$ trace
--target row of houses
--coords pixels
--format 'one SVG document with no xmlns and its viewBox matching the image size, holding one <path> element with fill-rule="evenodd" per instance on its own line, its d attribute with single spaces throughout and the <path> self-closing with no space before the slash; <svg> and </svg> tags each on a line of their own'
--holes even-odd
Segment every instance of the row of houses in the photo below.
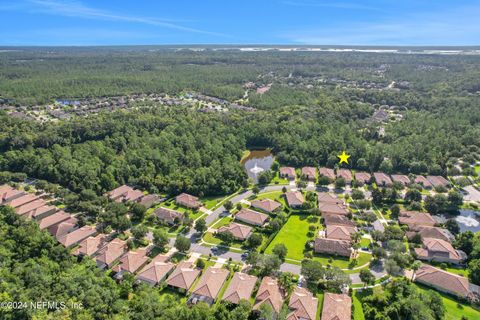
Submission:
<svg viewBox="0 0 480 320">
<path fill-rule="evenodd" d="M 416 211 L 411 211 L 401 210 L 399 216 L 398 221 L 400 224 L 408 226 L 408 231 L 406 234 L 409 239 L 413 240 L 417 235 L 420 236 L 422 246 L 414 249 L 419 260 L 445 262 L 455 264 L 460 264 L 468 257 L 463 251 L 455 249 L 452 245 L 454 237 L 447 229 L 440 228 L 436 226 L 436 221 L 430 214 Z"/>
<path fill-rule="evenodd" d="M 123 185 L 110 191 L 105 194 L 110 200 L 121 203 L 130 202 L 138 203 L 148 208 L 149 208 L 161 201 L 161 199 L 158 195 L 152 194 L 145 194 L 141 191 L 126 185 Z"/>
<path fill-rule="evenodd" d="M 356 254 L 352 247 L 352 235 L 358 231 L 355 225 L 355 223 L 348 218 L 349 211 L 343 200 L 330 193 L 318 192 L 317 195 L 319 209 L 320 209 L 325 226 L 325 230 L 320 230 L 314 242 L 314 251 L 317 253 L 332 254 L 348 257 L 352 257 Z"/>
<path fill-rule="evenodd" d="M 417 175 L 411 179 L 408 175 L 398 174 L 389 175 L 381 172 L 374 172 L 373 174 L 366 172 L 355 172 L 354 174 L 348 169 L 339 169 L 335 170 L 330 168 L 322 167 L 318 169 L 318 175 L 326 177 L 332 181 L 336 180 L 338 178 L 343 178 L 347 184 L 351 184 L 354 180 L 361 184 L 369 184 L 373 182 L 380 186 L 389 187 L 393 186 L 394 181 L 406 186 L 412 183 L 422 184 L 425 188 L 440 187 L 449 187 L 450 183 L 447 179 L 441 176 L 427 176 Z M 316 167 L 303 167 L 301 170 L 301 176 L 307 180 L 312 182 L 316 181 L 317 171 Z M 297 176 L 295 168 L 291 167 L 281 167 L 279 171 L 281 177 L 291 180 L 295 180 Z"/>
</svg>

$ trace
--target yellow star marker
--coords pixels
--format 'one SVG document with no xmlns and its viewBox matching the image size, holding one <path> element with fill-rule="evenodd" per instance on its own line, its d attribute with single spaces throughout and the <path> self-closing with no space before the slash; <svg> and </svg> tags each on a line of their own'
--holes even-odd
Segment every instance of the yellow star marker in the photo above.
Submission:
<svg viewBox="0 0 480 320">
<path fill-rule="evenodd" d="M 351 157 L 344 152 L 346 151 L 343 151 L 341 155 L 337 155 L 337 156 L 340 160 L 339 164 L 340 163 L 341 165 L 344 161 L 347 165 L 348 163 L 348 158 Z"/>
</svg>

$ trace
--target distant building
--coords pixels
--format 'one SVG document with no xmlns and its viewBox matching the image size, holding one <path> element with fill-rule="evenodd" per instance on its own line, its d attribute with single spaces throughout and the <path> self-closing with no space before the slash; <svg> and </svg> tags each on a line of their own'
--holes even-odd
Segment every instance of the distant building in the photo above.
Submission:
<svg viewBox="0 0 480 320">
<path fill-rule="evenodd" d="M 280 175 L 280 177 L 285 178 L 289 180 L 294 180 L 296 179 L 296 175 L 295 168 L 291 167 L 281 167 L 279 171 Z"/>
<path fill-rule="evenodd" d="M 301 169 L 301 173 L 303 177 L 310 181 L 315 181 L 316 177 L 316 168 L 314 167 L 304 167 Z"/>
<path fill-rule="evenodd" d="M 197 209 L 202 206 L 202 204 L 199 200 L 198 197 L 193 196 L 186 193 L 182 193 L 175 198 L 176 203 L 179 205 L 189 208 L 193 209 Z"/>
<path fill-rule="evenodd" d="M 332 181 L 336 179 L 336 176 L 334 170 L 329 168 L 328 168 L 323 167 L 319 168 L 319 175 L 324 176 L 328 178 Z"/>
<path fill-rule="evenodd" d="M 183 221 L 184 215 L 183 213 L 178 211 L 163 207 L 158 207 L 154 212 L 154 213 L 160 220 L 165 222 L 170 225 L 175 225 L 176 221 L 180 222 Z"/>
</svg>

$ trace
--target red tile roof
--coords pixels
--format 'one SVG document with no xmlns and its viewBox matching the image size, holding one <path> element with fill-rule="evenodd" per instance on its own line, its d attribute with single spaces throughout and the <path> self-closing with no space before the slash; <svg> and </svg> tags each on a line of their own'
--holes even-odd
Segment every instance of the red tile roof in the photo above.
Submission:
<svg viewBox="0 0 480 320">
<path fill-rule="evenodd" d="M 272 212 L 276 210 L 282 206 L 281 204 L 273 200 L 269 199 L 263 199 L 259 200 L 255 200 L 251 201 L 251 206 L 258 209 L 268 212 Z"/>
<path fill-rule="evenodd" d="M 77 223 L 78 222 L 76 218 L 70 216 L 68 219 L 58 224 L 52 226 L 48 228 L 48 230 L 52 236 L 56 237 L 57 239 L 67 233 L 71 231 L 76 227 Z"/>
<path fill-rule="evenodd" d="M 15 209 L 16 213 L 20 215 L 23 215 L 28 213 L 31 211 L 41 207 L 45 205 L 47 203 L 44 201 L 45 200 L 39 199 L 20 206 Z"/>
<path fill-rule="evenodd" d="M 336 176 L 334 170 L 329 168 L 328 168 L 323 167 L 319 168 L 319 174 L 323 176 L 327 177 L 331 180 L 335 180 Z"/>
<path fill-rule="evenodd" d="M 410 178 L 408 176 L 404 175 L 392 175 L 391 177 L 394 182 L 399 182 L 403 184 L 403 185 L 407 185 L 411 183 Z"/>
<path fill-rule="evenodd" d="M 199 275 L 201 271 L 197 269 L 192 268 L 193 264 L 190 262 L 180 262 L 174 272 L 170 275 L 166 281 L 167 284 L 171 286 L 187 290 L 192 286 L 195 280 Z"/>
<path fill-rule="evenodd" d="M 277 279 L 272 278 L 267 276 L 263 278 L 260 286 L 257 292 L 253 309 L 255 310 L 259 310 L 261 305 L 266 304 L 271 306 L 274 311 L 278 314 L 280 311 L 284 301 L 284 293 L 281 289 L 278 283 Z"/>
<path fill-rule="evenodd" d="M 371 174 L 366 172 L 356 172 L 355 175 L 355 179 L 360 182 L 365 183 L 369 183 L 371 178 Z"/>
<path fill-rule="evenodd" d="M 154 213 L 159 219 L 167 222 L 171 224 L 174 224 L 175 219 L 178 218 L 179 220 L 183 220 L 184 214 L 178 211 L 163 207 L 158 207 L 154 212 Z"/>
<path fill-rule="evenodd" d="M 430 214 L 416 211 L 410 211 L 402 210 L 400 213 L 398 220 L 400 224 L 404 224 L 408 225 L 411 230 L 415 230 L 419 228 L 421 226 L 433 226 L 437 223 L 436 222 L 432 217 Z"/>
<path fill-rule="evenodd" d="M 340 225 L 351 226 L 355 226 L 355 222 L 349 220 L 347 216 L 343 215 L 331 214 L 323 214 L 322 216 L 324 219 L 324 223 L 326 226 L 331 225 Z"/>
<path fill-rule="evenodd" d="M 346 183 L 350 183 L 353 179 L 353 177 L 351 171 L 347 169 L 338 169 L 337 172 L 337 177 L 340 177 L 344 179 Z"/>
<path fill-rule="evenodd" d="M 310 320 L 315 320 L 318 306 L 318 299 L 314 297 L 312 293 L 306 289 L 297 286 L 291 296 L 289 304 L 289 309 L 293 311 L 287 316 L 287 320 L 295 320 L 299 319 Z"/>
<path fill-rule="evenodd" d="M 182 193 L 175 198 L 176 203 L 191 208 L 197 208 L 201 206 L 202 206 L 202 204 L 196 196 L 190 195 L 186 193 Z"/>
<path fill-rule="evenodd" d="M 258 277 L 242 273 L 236 272 L 233 277 L 224 293 L 222 300 L 228 301 L 235 304 L 239 304 L 240 300 L 244 299 L 248 301 L 254 289 Z"/>
<path fill-rule="evenodd" d="M 432 286 L 446 292 L 465 298 L 472 294 L 471 285 L 467 278 L 462 277 L 458 275 L 450 273 L 445 271 L 426 264 L 423 264 L 416 272 L 414 277 L 414 281 L 422 283 L 427 285 Z"/>
<path fill-rule="evenodd" d="M 192 293 L 200 296 L 207 297 L 216 300 L 217 296 L 229 275 L 229 271 L 226 269 L 211 267 L 209 267 L 203 274 Z"/>
<path fill-rule="evenodd" d="M 115 202 L 130 201 L 138 201 L 143 197 L 143 193 L 139 190 L 136 190 L 126 185 L 123 185 L 107 193 L 107 196 L 112 200 L 117 201 Z"/>
<path fill-rule="evenodd" d="M 350 297 L 345 294 L 336 294 L 325 292 L 324 297 L 321 320 L 351 320 L 352 315 L 351 313 L 352 301 Z"/>
<path fill-rule="evenodd" d="M 168 258 L 167 256 L 163 256 L 159 255 L 154 258 L 150 263 L 141 270 L 137 277 L 137 279 L 154 284 L 158 284 L 161 281 L 175 268 L 175 264 L 171 262 L 165 262 Z"/>
<path fill-rule="evenodd" d="M 234 238 L 235 238 L 242 241 L 248 239 L 251 235 L 253 231 L 252 227 L 233 222 L 228 225 L 220 227 L 217 232 L 219 233 L 228 232 L 232 234 Z"/>
<path fill-rule="evenodd" d="M 341 204 L 345 204 L 344 203 L 343 199 L 339 199 L 337 196 L 330 193 L 324 192 L 318 192 L 317 194 L 318 202 L 321 203 Z"/>
<path fill-rule="evenodd" d="M 295 168 L 291 167 L 281 167 L 280 170 L 280 175 L 283 176 L 288 176 L 290 178 L 295 178 L 296 176 Z"/>
<path fill-rule="evenodd" d="M 375 180 L 377 184 L 378 185 L 382 186 L 383 185 L 387 186 L 391 186 L 393 183 L 389 176 L 387 174 L 379 172 L 375 172 L 374 175 Z"/>
<path fill-rule="evenodd" d="M 91 256 L 98 252 L 106 243 L 106 235 L 104 234 L 100 234 L 96 236 L 95 237 L 91 236 L 81 242 L 80 241 L 79 247 L 72 253 L 75 255 L 84 255 Z"/>
<path fill-rule="evenodd" d="M 259 212 L 244 208 L 243 207 L 240 211 L 235 214 L 235 219 L 250 224 L 259 226 L 263 226 L 267 221 L 269 219 L 268 215 Z"/>
<path fill-rule="evenodd" d="M 329 203 L 321 202 L 323 203 L 319 203 L 318 207 L 322 215 L 327 214 L 332 214 L 346 215 L 350 214 L 346 206 L 333 203 Z"/>
<path fill-rule="evenodd" d="M 97 232 L 95 227 L 89 226 L 84 226 L 57 238 L 60 243 L 66 247 L 69 247 L 76 244 L 85 239 L 93 235 Z"/>
<path fill-rule="evenodd" d="M 420 175 L 417 175 L 415 179 L 415 183 L 421 184 L 426 188 L 432 187 L 432 185 L 424 176 Z"/>
<path fill-rule="evenodd" d="M 324 238 L 316 238 L 314 248 L 316 253 L 320 253 L 335 254 L 343 256 L 350 257 L 352 252 L 352 247 L 350 241 L 341 240 Z"/>
<path fill-rule="evenodd" d="M 447 187 L 450 183 L 448 180 L 441 176 L 426 176 L 427 180 L 435 187 L 442 186 Z"/>
<path fill-rule="evenodd" d="M 112 269 L 116 272 L 124 271 L 125 272 L 134 273 L 144 265 L 148 260 L 147 254 L 148 252 L 146 248 L 140 248 L 136 250 L 128 252 L 120 258 L 119 263 Z"/>
<path fill-rule="evenodd" d="M 297 191 L 290 191 L 286 193 L 285 194 L 286 200 L 289 206 L 292 207 L 297 207 L 302 206 L 305 201 L 305 200 L 301 192 Z"/>
<path fill-rule="evenodd" d="M 301 170 L 302 176 L 308 177 L 306 178 L 310 180 L 315 180 L 316 174 L 316 168 L 314 167 L 303 167 Z"/>
<path fill-rule="evenodd" d="M 18 198 L 16 198 L 12 200 L 7 203 L 6 204 L 14 208 L 17 208 L 30 202 L 37 200 L 39 197 L 33 194 L 26 194 Z"/>
<path fill-rule="evenodd" d="M 330 239 L 334 239 L 351 241 L 351 235 L 355 233 L 357 228 L 353 227 L 346 226 L 340 225 L 327 225 L 326 230 L 326 237 Z"/>
<path fill-rule="evenodd" d="M 126 242 L 117 238 L 106 244 L 99 252 L 98 256 L 96 258 L 97 263 L 101 263 L 106 264 L 109 268 L 112 263 L 122 256 L 127 248 Z"/>
<path fill-rule="evenodd" d="M 46 229 L 56 224 L 58 224 L 71 218 L 71 215 L 66 213 L 63 211 L 59 211 L 51 215 L 40 220 L 39 224 L 39 228 L 42 230 Z"/>
</svg>

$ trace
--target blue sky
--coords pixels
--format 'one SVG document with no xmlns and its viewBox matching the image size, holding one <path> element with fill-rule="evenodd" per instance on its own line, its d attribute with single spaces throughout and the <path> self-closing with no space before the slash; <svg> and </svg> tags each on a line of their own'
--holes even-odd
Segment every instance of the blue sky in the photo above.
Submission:
<svg viewBox="0 0 480 320">
<path fill-rule="evenodd" d="M 154 1 L 138 0 L 0 0 L 0 45 L 106 45 L 149 44 L 294 44 L 355 45 L 480 45 L 480 0 L 436 0 L 432 1 L 416 0 L 378 0 L 374 1 L 330 0 L 236 0 L 194 0 Z"/>
</svg>

